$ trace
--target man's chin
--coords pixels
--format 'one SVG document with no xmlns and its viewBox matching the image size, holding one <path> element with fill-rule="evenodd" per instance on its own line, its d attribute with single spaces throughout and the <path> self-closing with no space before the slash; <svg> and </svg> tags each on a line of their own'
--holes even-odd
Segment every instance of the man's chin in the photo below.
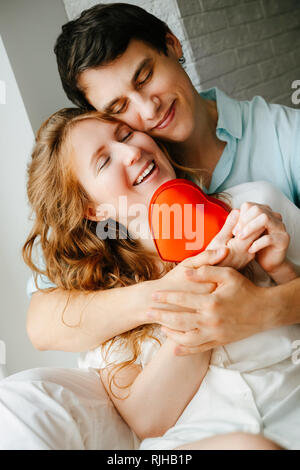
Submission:
<svg viewBox="0 0 300 470">
<path fill-rule="evenodd" d="M 186 142 L 189 138 L 191 134 L 187 129 L 181 129 L 175 129 L 171 131 L 173 132 L 168 132 L 162 133 L 154 132 L 150 135 L 154 138 L 163 141 L 176 144 L 176 143 L 180 144 Z"/>
</svg>

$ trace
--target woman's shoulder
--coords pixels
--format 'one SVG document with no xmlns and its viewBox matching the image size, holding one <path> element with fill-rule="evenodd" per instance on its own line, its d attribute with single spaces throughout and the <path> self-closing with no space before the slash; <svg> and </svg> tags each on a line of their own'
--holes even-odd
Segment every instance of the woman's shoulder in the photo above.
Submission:
<svg viewBox="0 0 300 470">
<path fill-rule="evenodd" d="M 289 200 L 285 194 L 277 187 L 269 181 L 255 181 L 240 184 L 230 188 L 226 189 L 225 193 L 229 195 L 231 199 L 231 204 L 232 208 L 239 208 L 245 202 L 251 202 L 259 204 L 269 205 L 274 210 L 279 212 L 279 208 L 284 207 L 287 205 L 291 205 L 296 207 L 293 202 Z"/>
</svg>

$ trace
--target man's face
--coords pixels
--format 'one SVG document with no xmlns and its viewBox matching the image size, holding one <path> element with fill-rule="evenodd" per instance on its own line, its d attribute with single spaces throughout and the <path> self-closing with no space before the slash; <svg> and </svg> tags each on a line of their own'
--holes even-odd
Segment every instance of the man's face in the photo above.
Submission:
<svg viewBox="0 0 300 470">
<path fill-rule="evenodd" d="M 164 55 L 141 41 L 132 40 L 123 55 L 108 65 L 84 71 L 79 78 L 79 84 L 85 91 L 85 95 L 89 102 L 98 110 L 109 114 L 124 122 L 134 129 L 145 132 L 160 139 L 176 142 L 183 142 L 187 140 L 194 130 L 195 122 L 195 97 L 197 93 L 186 73 L 182 68 L 178 61 L 182 54 L 180 42 L 170 33 L 167 37 L 168 56 Z"/>
</svg>

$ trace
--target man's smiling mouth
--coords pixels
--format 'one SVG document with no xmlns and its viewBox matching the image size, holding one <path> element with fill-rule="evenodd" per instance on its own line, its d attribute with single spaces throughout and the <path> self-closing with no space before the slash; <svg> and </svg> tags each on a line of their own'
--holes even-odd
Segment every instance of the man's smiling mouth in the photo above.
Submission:
<svg viewBox="0 0 300 470">
<path fill-rule="evenodd" d="M 168 126 L 173 119 L 175 114 L 175 100 L 174 100 L 171 105 L 164 117 L 159 122 L 156 126 L 151 129 L 153 130 L 158 129 L 162 129 Z"/>
</svg>

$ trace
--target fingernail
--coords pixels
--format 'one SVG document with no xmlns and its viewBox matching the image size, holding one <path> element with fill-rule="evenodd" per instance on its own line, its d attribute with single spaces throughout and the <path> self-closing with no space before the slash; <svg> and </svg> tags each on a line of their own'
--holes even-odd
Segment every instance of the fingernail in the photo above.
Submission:
<svg viewBox="0 0 300 470">
<path fill-rule="evenodd" d="M 152 292 L 152 299 L 155 300 L 160 300 L 160 294 L 158 292 L 154 292 L 153 294 Z"/>
<path fill-rule="evenodd" d="M 181 347 L 177 346 L 174 351 L 176 355 L 178 355 L 182 354 L 183 350 Z"/>
<path fill-rule="evenodd" d="M 147 311 L 146 314 L 147 318 L 150 319 L 154 319 L 155 317 L 155 315 L 153 311 Z"/>
<path fill-rule="evenodd" d="M 193 276 L 194 274 L 194 270 L 192 269 L 186 269 L 185 272 L 185 274 L 189 277 Z"/>
</svg>

